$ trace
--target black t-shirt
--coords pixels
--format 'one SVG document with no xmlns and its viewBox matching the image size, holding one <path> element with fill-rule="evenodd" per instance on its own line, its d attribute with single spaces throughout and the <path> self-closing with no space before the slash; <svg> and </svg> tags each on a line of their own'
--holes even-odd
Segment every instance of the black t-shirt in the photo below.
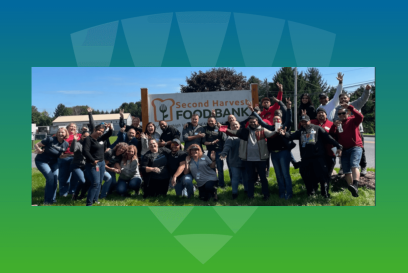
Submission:
<svg viewBox="0 0 408 273">
<path fill-rule="evenodd" d="M 36 156 L 36 160 L 37 160 L 48 163 L 57 161 L 59 156 L 66 151 L 69 145 L 65 140 L 61 143 L 58 141 L 57 137 L 47 137 L 47 138 L 41 141 L 41 143 L 46 146 L 44 146 L 44 151 L 43 153 Z"/>
<path fill-rule="evenodd" d="M 104 155 L 106 148 L 106 142 L 112 134 L 112 130 L 109 130 L 108 133 L 104 134 L 100 137 L 98 139 L 94 139 L 91 135 L 85 138 L 83 146 L 83 154 L 86 158 L 86 162 L 91 163 L 95 161 L 100 161 L 104 160 Z"/>
<path fill-rule="evenodd" d="M 105 161 L 109 161 L 108 167 L 114 167 L 115 164 L 120 162 L 122 159 L 122 155 L 117 156 L 116 153 L 116 151 L 110 150 L 106 152 L 105 151 L 104 157 Z"/>
<path fill-rule="evenodd" d="M 160 137 L 160 140 L 162 140 L 166 142 L 170 141 L 174 139 L 180 139 L 180 133 L 175 127 L 171 126 L 167 126 L 167 127 L 162 133 Z M 171 145 L 166 145 L 167 148 L 171 147 L 169 146 Z"/>
<path fill-rule="evenodd" d="M 173 176 L 176 172 L 180 165 L 180 163 L 186 160 L 187 154 L 186 152 L 179 150 L 178 152 L 174 154 L 172 153 L 167 154 L 167 166 L 170 176 Z"/>
</svg>

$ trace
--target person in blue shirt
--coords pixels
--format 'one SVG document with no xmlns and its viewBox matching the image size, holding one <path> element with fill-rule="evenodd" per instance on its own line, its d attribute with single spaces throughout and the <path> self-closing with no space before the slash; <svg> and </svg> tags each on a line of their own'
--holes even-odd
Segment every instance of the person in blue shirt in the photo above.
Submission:
<svg viewBox="0 0 408 273">
<path fill-rule="evenodd" d="M 44 204 L 51 204 L 56 203 L 56 195 L 58 180 L 58 158 L 66 151 L 69 146 L 68 142 L 64 140 L 66 140 L 69 136 L 68 132 L 66 128 L 59 128 L 55 136 L 56 137 L 48 137 L 35 145 L 35 151 L 37 155 L 35 159 L 35 163 L 38 169 L 44 176 L 46 180 L 45 193 L 44 200 Z"/>
</svg>

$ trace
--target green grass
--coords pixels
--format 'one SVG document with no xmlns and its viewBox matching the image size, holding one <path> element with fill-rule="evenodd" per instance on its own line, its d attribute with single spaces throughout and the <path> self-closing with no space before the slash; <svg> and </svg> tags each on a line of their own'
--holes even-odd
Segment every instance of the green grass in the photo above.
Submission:
<svg viewBox="0 0 408 273">
<path fill-rule="evenodd" d="M 167 197 L 151 198 L 143 199 L 141 195 L 135 196 L 133 190 L 130 197 L 122 197 L 114 193 L 110 195 L 105 199 L 100 201 L 101 203 L 97 206 L 208 206 L 245 206 L 249 205 L 254 206 L 375 206 L 375 191 L 361 187 L 359 190 L 359 198 L 352 197 L 345 182 L 339 182 L 331 186 L 331 199 L 325 199 L 319 195 L 315 197 L 308 197 L 302 180 L 298 171 L 292 168 L 290 171 L 292 177 L 294 197 L 289 200 L 283 200 L 278 197 L 278 188 L 273 168 L 271 169 L 269 179 L 269 189 L 272 197 L 267 201 L 263 200 L 260 186 L 255 187 L 255 197 L 252 201 L 247 200 L 243 186 L 239 184 L 239 195 L 237 199 L 232 200 L 232 190 L 228 171 L 224 172 L 225 179 L 227 186 L 225 189 L 218 188 L 218 202 L 210 201 L 205 202 L 198 199 L 198 189 L 195 193 L 193 199 L 189 199 L 176 196 L 174 189 L 169 191 Z M 36 169 L 32 168 L 32 204 L 42 205 L 44 200 L 45 177 Z M 70 197 L 59 197 L 57 192 L 58 204 L 53 206 L 85 206 L 86 200 L 72 202 Z M 376 169 L 368 169 L 372 172 Z"/>
</svg>

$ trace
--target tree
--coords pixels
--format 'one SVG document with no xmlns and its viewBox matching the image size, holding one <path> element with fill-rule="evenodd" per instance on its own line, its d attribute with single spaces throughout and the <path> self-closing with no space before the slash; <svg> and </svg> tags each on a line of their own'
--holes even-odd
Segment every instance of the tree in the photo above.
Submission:
<svg viewBox="0 0 408 273">
<path fill-rule="evenodd" d="M 72 110 L 73 115 L 87 115 L 88 112 L 87 111 L 88 106 L 75 106 L 71 108 Z"/>
<path fill-rule="evenodd" d="M 139 102 L 122 103 L 122 105 L 117 109 L 116 109 L 115 113 L 119 113 L 119 109 L 123 109 L 125 113 L 130 113 L 132 117 L 133 116 L 138 117 L 142 119 L 142 112 L 141 101 L 137 101 Z"/>
<path fill-rule="evenodd" d="M 44 110 L 41 114 L 39 120 L 39 124 L 38 122 L 37 126 L 51 126 L 52 124 L 52 119 L 49 115 L 47 111 Z"/>
<path fill-rule="evenodd" d="M 54 119 L 60 116 L 65 116 L 72 115 L 72 109 L 65 107 L 65 105 L 63 104 L 59 104 L 55 110 L 54 113 Z"/>
<path fill-rule="evenodd" d="M 205 72 L 200 71 L 198 72 L 192 72 L 190 77 L 186 77 L 186 85 L 180 85 L 180 90 L 182 93 L 197 92 L 221 91 L 240 90 L 249 90 L 249 85 L 245 76 L 240 73 L 236 73 L 235 69 L 227 68 L 213 68 Z"/>
<path fill-rule="evenodd" d="M 298 86 L 298 94 L 300 95 L 304 93 L 308 93 L 312 101 L 312 104 L 316 107 L 320 106 L 319 98 L 319 94 L 323 92 L 328 93 L 329 99 L 332 99 L 334 93 L 330 92 L 331 90 L 326 81 L 324 81 L 322 76 L 317 68 L 308 68 L 304 76 L 305 86 L 302 88 L 300 90 Z M 300 97 L 299 95 L 299 99 L 300 101 Z"/>
<path fill-rule="evenodd" d="M 38 125 L 41 114 L 38 110 L 36 106 L 32 106 L 32 123 L 34 123 Z"/>
<path fill-rule="evenodd" d="M 289 96 L 293 102 L 294 100 L 294 89 L 295 74 L 294 76 L 295 69 L 291 67 L 282 67 L 272 78 L 272 83 L 269 83 L 269 96 L 277 96 L 279 89 L 276 84 L 278 82 L 283 85 L 283 95 L 284 101 Z M 302 72 L 298 73 L 297 80 L 297 84 L 298 96 L 300 95 L 298 90 L 303 90 L 306 85 L 304 76 Z M 300 101 L 298 98 L 298 105 Z"/>
</svg>

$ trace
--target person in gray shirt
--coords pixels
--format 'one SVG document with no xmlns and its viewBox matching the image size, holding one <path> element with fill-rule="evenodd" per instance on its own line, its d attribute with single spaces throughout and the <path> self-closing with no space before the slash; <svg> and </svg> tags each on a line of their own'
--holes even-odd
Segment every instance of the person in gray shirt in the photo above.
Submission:
<svg viewBox="0 0 408 273">
<path fill-rule="evenodd" d="M 244 167 L 245 165 L 243 161 L 239 157 L 239 151 L 240 139 L 237 137 L 229 136 L 226 141 L 223 148 L 222 152 L 220 152 L 220 159 L 222 160 L 226 159 L 228 154 L 228 165 L 231 170 L 232 176 L 231 175 L 232 192 L 232 196 L 235 200 L 238 196 L 238 185 L 241 180 L 243 182 L 245 191 L 247 191 L 247 182 L 246 171 Z M 240 130 L 240 123 L 237 121 L 232 121 L 230 125 L 232 130 Z"/>
<path fill-rule="evenodd" d="M 203 151 L 202 145 L 202 141 L 205 136 L 205 132 L 204 127 L 198 124 L 199 120 L 199 116 L 196 114 L 194 114 L 191 119 L 191 123 L 188 123 L 186 128 L 183 128 L 182 135 L 185 142 L 184 152 L 185 151 L 189 150 L 188 149 L 192 144 L 196 144 L 200 146 L 201 150 Z"/>
<path fill-rule="evenodd" d="M 186 156 L 184 173 L 185 175 L 191 172 L 191 173 L 197 184 L 199 192 L 199 198 L 204 201 L 208 201 L 213 196 L 214 201 L 218 201 L 217 194 L 217 189 L 216 189 L 218 182 L 217 176 L 215 170 L 216 164 L 216 160 L 215 151 L 211 151 L 211 159 L 207 156 L 205 156 L 200 148 L 198 144 L 192 144 L 188 150 L 188 156 Z"/>
</svg>

